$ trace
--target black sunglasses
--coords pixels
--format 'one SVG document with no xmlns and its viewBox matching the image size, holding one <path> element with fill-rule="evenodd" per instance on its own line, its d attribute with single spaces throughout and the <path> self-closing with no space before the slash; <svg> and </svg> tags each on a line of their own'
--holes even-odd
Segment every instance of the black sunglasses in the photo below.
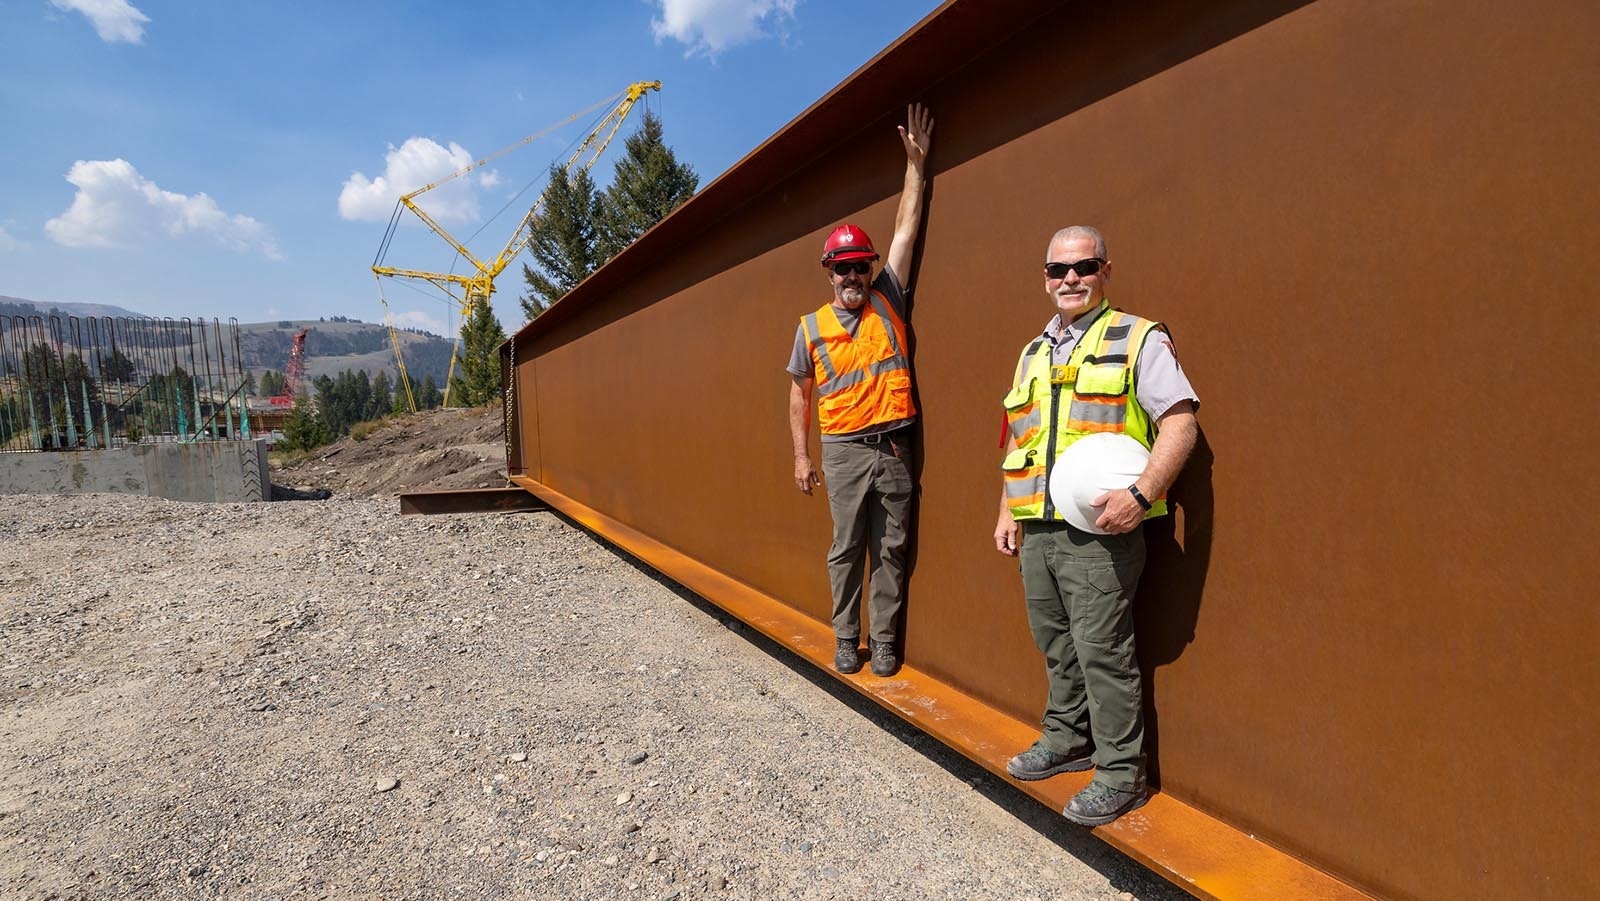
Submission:
<svg viewBox="0 0 1600 901">
<path fill-rule="evenodd" d="M 1064 279 L 1069 271 L 1074 272 L 1081 278 L 1092 276 L 1098 273 L 1108 261 L 1098 258 L 1088 258 L 1071 263 L 1057 262 L 1050 262 L 1045 265 L 1047 276 L 1052 279 Z"/>
<path fill-rule="evenodd" d="M 832 264 L 829 269 L 836 275 L 842 277 L 852 274 L 865 275 L 871 271 L 872 265 L 869 261 L 856 261 L 854 262 L 840 262 Z"/>
</svg>

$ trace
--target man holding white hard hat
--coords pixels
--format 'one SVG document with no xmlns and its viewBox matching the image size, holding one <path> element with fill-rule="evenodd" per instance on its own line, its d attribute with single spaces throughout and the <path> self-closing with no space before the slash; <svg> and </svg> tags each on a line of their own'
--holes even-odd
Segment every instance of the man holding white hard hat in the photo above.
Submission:
<svg viewBox="0 0 1600 901">
<path fill-rule="evenodd" d="M 1028 781 L 1095 767 L 1094 779 L 1065 807 L 1064 816 L 1082 825 L 1103 825 L 1144 804 L 1146 797 L 1141 680 L 1134 649 L 1132 603 L 1146 558 L 1142 520 L 1166 513 L 1166 494 L 1196 444 L 1198 399 L 1178 363 L 1165 326 L 1111 308 L 1105 293 L 1112 273 L 1103 236 L 1093 227 L 1073 226 L 1056 232 L 1047 249 L 1045 291 L 1058 311 L 1042 333 L 1023 349 L 1005 406 L 1008 433 L 1001 507 L 994 537 L 998 552 L 1020 558 L 1030 628 L 1046 660 L 1049 691 L 1040 740 L 1007 763 L 1010 775 Z"/>
</svg>

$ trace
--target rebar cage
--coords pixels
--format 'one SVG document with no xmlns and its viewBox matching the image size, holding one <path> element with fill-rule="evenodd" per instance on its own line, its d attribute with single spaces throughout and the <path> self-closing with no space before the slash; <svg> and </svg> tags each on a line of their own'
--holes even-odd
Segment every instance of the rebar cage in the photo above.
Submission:
<svg viewBox="0 0 1600 901">
<path fill-rule="evenodd" d="M 249 375 L 242 363 L 238 320 L 174 318 L 48 316 L 0 316 L 0 453 L 109 449 L 138 443 L 250 440 L 252 430 L 245 398 Z"/>
</svg>

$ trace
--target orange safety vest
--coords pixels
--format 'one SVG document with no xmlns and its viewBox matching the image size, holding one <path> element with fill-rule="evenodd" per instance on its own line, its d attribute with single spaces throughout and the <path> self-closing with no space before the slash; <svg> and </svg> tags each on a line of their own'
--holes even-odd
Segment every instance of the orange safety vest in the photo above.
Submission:
<svg viewBox="0 0 1600 901">
<path fill-rule="evenodd" d="M 863 309 L 854 337 L 842 326 L 831 303 L 801 319 L 817 380 L 819 430 L 824 434 L 851 434 L 875 425 L 911 418 L 917 412 L 912 398 L 905 324 L 880 292 L 871 291 L 870 311 Z"/>
</svg>

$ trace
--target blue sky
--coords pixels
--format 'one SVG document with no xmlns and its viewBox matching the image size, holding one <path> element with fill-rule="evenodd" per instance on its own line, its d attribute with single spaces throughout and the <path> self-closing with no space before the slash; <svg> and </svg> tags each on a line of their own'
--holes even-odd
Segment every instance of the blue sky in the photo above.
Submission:
<svg viewBox="0 0 1600 901">
<path fill-rule="evenodd" d="M 667 141 L 707 184 L 936 7 L 935 0 L 597 0 L 581 4 L 106 0 L 0 0 L 0 293 L 44 302 L 110 302 L 152 316 L 233 316 L 249 321 L 341 315 L 380 322 L 382 310 L 369 268 L 397 194 L 407 179 L 433 178 L 550 126 L 641 79 L 664 82 L 648 102 L 663 118 Z M 469 247 L 481 255 L 501 248 L 538 186 L 489 224 L 484 222 L 586 132 L 576 124 L 490 165 L 491 177 L 463 180 L 425 205 L 461 239 L 484 227 Z M 383 289 L 400 322 L 442 332 L 453 325 L 452 304 L 389 279 Z M 391 265 L 448 270 L 453 256 L 442 241 L 418 227 L 406 227 L 386 259 Z M 520 324 L 521 267 L 514 263 L 500 278 L 494 306 L 508 332 Z M 593 173 L 605 184 L 633 117 Z"/>
</svg>

